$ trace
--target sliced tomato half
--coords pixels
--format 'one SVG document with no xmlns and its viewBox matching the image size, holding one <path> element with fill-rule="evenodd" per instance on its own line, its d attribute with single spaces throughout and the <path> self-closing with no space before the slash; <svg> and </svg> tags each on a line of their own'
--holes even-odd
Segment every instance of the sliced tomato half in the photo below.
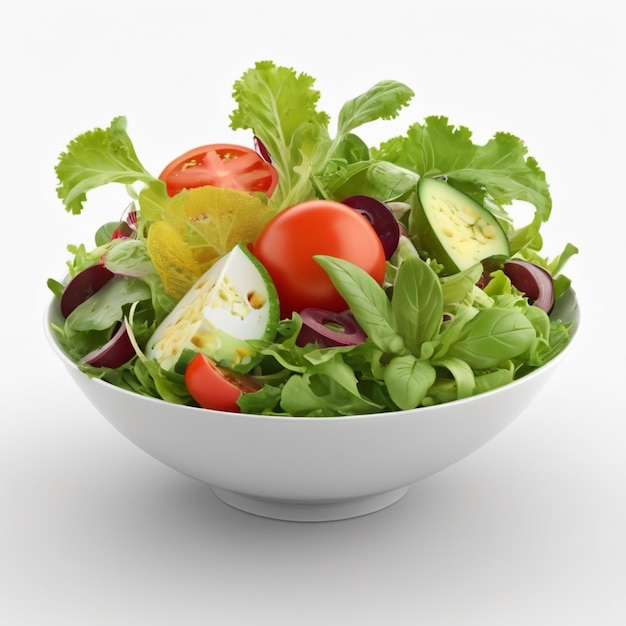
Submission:
<svg viewBox="0 0 626 626">
<path fill-rule="evenodd" d="M 185 370 L 185 383 L 190 394 L 202 408 L 224 411 L 239 412 L 238 399 L 242 394 L 257 391 L 260 387 L 253 379 L 246 375 L 230 370 L 219 365 L 202 353 L 198 353 L 191 360 Z"/>
<path fill-rule="evenodd" d="M 253 149 L 243 146 L 223 143 L 206 145 L 195 148 L 179 156 L 166 166 L 159 177 L 166 183 L 168 195 L 172 196 L 185 189 L 209 185 L 217 187 L 226 187 L 249 192 L 260 192 L 270 196 L 276 187 L 278 180 L 277 170 Z"/>
</svg>

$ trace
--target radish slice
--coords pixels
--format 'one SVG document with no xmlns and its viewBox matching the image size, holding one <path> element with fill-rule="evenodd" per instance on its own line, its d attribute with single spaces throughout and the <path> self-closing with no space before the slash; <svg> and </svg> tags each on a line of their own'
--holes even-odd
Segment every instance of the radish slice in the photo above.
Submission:
<svg viewBox="0 0 626 626">
<path fill-rule="evenodd" d="M 505 262 L 503 266 L 503 272 L 507 275 L 514 287 L 523 293 L 529 300 L 534 305 L 542 309 L 547 313 L 551 312 L 555 301 L 553 281 L 549 272 L 543 268 L 533 263 L 526 261 L 517 259 L 513 259 Z"/>
<path fill-rule="evenodd" d="M 60 306 L 62 315 L 67 318 L 73 310 L 102 288 L 107 282 L 113 278 L 114 274 L 101 263 L 88 267 L 77 274 L 71 279 L 65 288 L 61 297 Z"/>
<path fill-rule="evenodd" d="M 400 236 L 400 224 L 388 206 L 382 202 L 372 197 L 363 195 L 355 195 L 342 200 L 342 203 L 354 209 L 366 218 L 373 227 L 382 243 L 385 254 L 387 260 L 391 257 L 397 248 Z"/>
<path fill-rule="evenodd" d="M 81 359 L 81 362 L 97 367 L 117 368 L 129 361 L 136 354 L 135 349 L 130 339 L 127 326 L 124 320 L 112 337 L 107 343 L 91 352 Z"/>
<path fill-rule="evenodd" d="M 317 343 L 324 347 L 357 345 L 366 341 L 366 335 L 349 311 L 338 313 L 316 308 L 306 308 L 300 312 L 303 324 L 295 343 L 301 347 L 309 343 Z"/>
</svg>

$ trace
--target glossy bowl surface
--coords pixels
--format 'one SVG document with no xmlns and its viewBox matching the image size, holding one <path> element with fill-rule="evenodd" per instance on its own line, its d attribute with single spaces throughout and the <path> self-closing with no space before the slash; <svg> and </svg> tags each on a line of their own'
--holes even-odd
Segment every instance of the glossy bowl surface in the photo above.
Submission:
<svg viewBox="0 0 626 626">
<path fill-rule="evenodd" d="M 52 300 L 46 309 L 44 328 L 48 341 L 81 391 L 93 405 L 119 432 L 145 452 L 178 472 L 208 484 L 221 500 L 239 509 L 262 516 L 292 521 L 322 521 L 349 518 L 380 510 L 399 500 L 414 483 L 450 466 L 478 449 L 502 431 L 534 401 L 560 362 L 567 357 L 579 328 L 580 314 L 576 294 L 570 290 L 559 302 L 552 315 L 574 324 L 575 333 L 568 347 L 549 363 L 527 376 L 501 388 L 462 400 L 430 407 L 398 412 L 331 418 L 290 418 L 228 413 L 175 405 L 129 392 L 81 373 L 56 342 L 49 323 L 61 319 L 58 303 Z"/>
</svg>

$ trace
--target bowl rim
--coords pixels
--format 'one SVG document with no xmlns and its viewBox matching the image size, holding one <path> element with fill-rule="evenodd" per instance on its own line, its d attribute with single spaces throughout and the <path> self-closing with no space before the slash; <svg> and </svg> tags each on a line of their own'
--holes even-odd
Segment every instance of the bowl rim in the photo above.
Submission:
<svg viewBox="0 0 626 626">
<path fill-rule="evenodd" d="M 548 372 L 556 367 L 570 351 L 580 336 L 581 320 L 580 302 L 576 291 L 570 286 L 561 296 L 555 305 L 552 315 L 567 305 L 571 305 L 572 319 L 565 322 L 572 324 L 569 341 L 563 350 L 543 365 L 522 377 L 496 388 L 482 393 L 451 401 L 424 407 L 417 407 L 412 409 L 350 415 L 320 417 L 267 415 L 241 412 L 217 411 L 181 404 L 170 403 L 162 399 L 136 393 L 95 377 L 89 377 L 80 371 L 75 361 L 62 350 L 51 328 L 52 318 L 60 316 L 59 299 L 54 295 L 49 299 L 44 311 L 43 328 L 45 337 L 53 350 L 66 368 L 84 376 L 93 384 L 103 386 L 123 395 L 127 394 L 135 399 L 141 398 L 149 403 L 166 404 L 193 415 L 213 415 L 217 414 L 239 418 L 263 419 L 267 421 L 314 422 L 324 423 L 338 420 L 342 422 L 355 420 L 364 421 L 381 417 L 404 416 L 410 414 L 428 416 L 434 413 L 448 411 L 452 406 L 461 408 L 466 405 L 476 403 L 477 399 L 502 394 L 515 387 L 525 384 L 529 381 Z"/>
</svg>

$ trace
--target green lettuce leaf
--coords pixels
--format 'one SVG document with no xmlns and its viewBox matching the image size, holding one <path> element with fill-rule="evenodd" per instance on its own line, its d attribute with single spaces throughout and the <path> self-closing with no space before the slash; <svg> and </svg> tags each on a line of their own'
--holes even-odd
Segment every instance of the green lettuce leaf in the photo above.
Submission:
<svg viewBox="0 0 626 626">
<path fill-rule="evenodd" d="M 126 129 L 126 118 L 122 116 L 115 117 L 107 129 L 97 128 L 81 134 L 70 142 L 65 151 L 60 154 L 55 170 L 59 183 L 57 187 L 57 195 L 63 202 L 67 211 L 77 215 L 82 212 L 88 191 L 112 183 L 119 183 L 129 186 L 141 181 L 153 189 L 164 201 L 167 197 L 164 183 L 149 173 L 140 162 Z"/>
<path fill-rule="evenodd" d="M 512 253 L 516 253 L 528 246 L 540 248 L 538 237 L 540 225 L 549 219 L 552 203 L 545 175 L 535 159 L 527 154 L 527 148 L 522 140 L 509 133 L 497 132 L 484 146 L 473 143 L 471 131 L 467 127 L 450 125 L 446 116 L 429 116 L 421 123 L 412 124 L 405 135 L 392 138 L 371 151 L 374 157 L 390 162 L 414 172 L 421 176 L 441 176 L 446 178 L 455 186 L 492 211 L 501 222 L 510 235 Z M 534 207 L 534 220 L 513 232 L 514 219 L 504 207 L 509 207 L 515 202 L 524 202 Z"/>
<path fill-rule="evenodd" d="M 276 66 L 272 61 L 259 61 L 234 83 L 233 96 L 238 106 L 230 116 L 232 129 L 250 129 L 260 139 L 271 156 L 272 162 L 279 174 L 279 181 L 270 201 L 271 205 L 280 209 L 315 195 L 309 176 L 316 147 L 330 142 L 328 131 L 329 115 L 316 109 L 320 93 L 313 88 L 315 79 L 305 73 L 298 74 L 291 68 Z"/>
<path fill-rule="evenodd" d="M 332 139 L 329 130 L 330 115 L 317 109 L 320 93 L 314 87 L 314 79 L 306 73 L 297 74 L 292 68 L 276 66 L 272 61 L 260 61 L 247 71 L 234 83 L 233 96 L 238 105 L 231 115 L 231 129 L 250 129 L 262 141 L 279 173 L 279 182 L 270 200 L 270 205 L 278 211 L 302 201 L 317 197 L 327 198 L 350 178 L 369 168 L 372 163 L 368 148 L 351 132 L 364 124 L 380 119 L 393 119 L 413 96 L 413 91 L 401 83 L 391 80 L 380 81 L 362 94 L 346 102 L 339 112 L 336 134 Z"/>
</svg>

